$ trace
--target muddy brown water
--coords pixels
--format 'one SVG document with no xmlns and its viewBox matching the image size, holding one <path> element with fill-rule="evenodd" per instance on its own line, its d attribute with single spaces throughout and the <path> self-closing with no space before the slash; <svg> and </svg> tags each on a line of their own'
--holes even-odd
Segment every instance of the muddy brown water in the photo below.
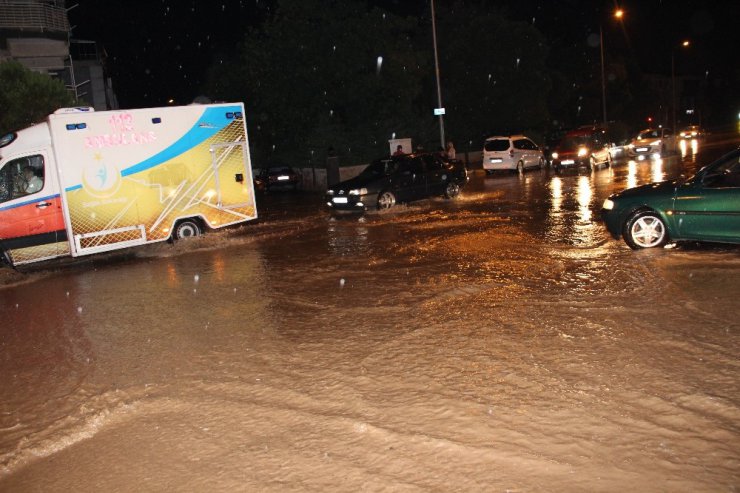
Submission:
<svg viewBox="0 0 740 493">
<path fill-rule="evenodd" d="M 316 194 L 261 195 L 259 222 L 176 245 L 161 244 L 66 265 L 48 265 L 18 274 L 4 269 L 0 295 L 0 491 L 736 491 L 740 485 L 740 385 L 738 381 L 740 342 L 737 302 L 740 291 L 740 249 L 731 246 L 699 245 L 635 252 L 608 236 L 597 215 L 604 199 L 615 190 L 694 171 L 713 155 L 699 151 L 657 162 L 619 162 L 611 169 L 556 175 L 547 170 L 487 177 L 476 173 L 458 200 L 431 199 L 378 214 L 331 217 Z"/>
</svg>

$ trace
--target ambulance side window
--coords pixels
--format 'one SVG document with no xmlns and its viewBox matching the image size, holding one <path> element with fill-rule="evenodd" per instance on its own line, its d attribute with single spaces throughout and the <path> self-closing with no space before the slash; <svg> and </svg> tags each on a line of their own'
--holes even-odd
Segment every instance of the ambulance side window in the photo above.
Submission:
<svg viewBox="0 0 740 493">
<path fill-rule="evenodd" d="M 23 157 L 7 162 L 0 170 L 0 202 L 4 202 L 12 199 L 37 193 L 41 191 L 44 185 L 45 177 L 45 169 L 43 156 L 39 155 L 33 155 Z"/>
</svg>

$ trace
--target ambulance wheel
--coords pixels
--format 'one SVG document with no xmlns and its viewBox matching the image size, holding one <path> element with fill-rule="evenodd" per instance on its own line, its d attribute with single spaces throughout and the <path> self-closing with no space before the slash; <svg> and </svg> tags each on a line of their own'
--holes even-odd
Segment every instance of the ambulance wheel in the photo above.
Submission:
<svg viewBox="0 0 740 493">
<path fill-rule="evenodd" d="M 172 239 L 176 241 L 183 239 L 200 236 L 203 234 L 203 228 L 200 222 L 195 219 L 184 219 L 177 223 L 172 234 Z"/>
</svg>

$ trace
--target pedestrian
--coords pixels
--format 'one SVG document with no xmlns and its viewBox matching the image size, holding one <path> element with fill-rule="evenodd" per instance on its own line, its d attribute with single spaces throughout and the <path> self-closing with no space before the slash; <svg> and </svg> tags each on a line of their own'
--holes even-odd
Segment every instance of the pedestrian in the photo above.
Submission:
<svg viewBox="0 0 740 493">
<path fill-rule="evenodd" d="M 404 153 L 402 145 L 397 145 L 396 151 L 394 152 L 393 156 L 402 156 L 406 153 Z"/>
<path fill-rule="evenodd" d="M 448 141 L 447 144 L 446 150 L 446 154 L 448 159 L 456 159 L 456 151 L 452 141 Z"/>
</svg>

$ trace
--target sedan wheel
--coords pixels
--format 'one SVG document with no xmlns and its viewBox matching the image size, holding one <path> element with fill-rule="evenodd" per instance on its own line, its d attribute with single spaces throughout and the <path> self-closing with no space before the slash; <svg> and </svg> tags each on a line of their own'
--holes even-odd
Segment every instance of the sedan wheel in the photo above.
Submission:
<svg viewBox="0 0 740 493">
<path fill-rule="evenodd" d="M 445 197 L 449 199 L 455 198 L 455 197 L 459 195 L 460 191 L 460 187 L 457 183 L 453 182 L 449 182 L 446 187 L 445 190 Z"/>
<path fill-rule="evenodd" d="M 377 205 L 378 209 L 388 209 L 394 206 L 396 202 L 396 197 L 392 192 L 388 191 L 384 191 L 379 195 Z"/>
<path fill-rule="evenodd" d="M 653 211 L 644 211 L 633 214 L 625 224 L 624 235 L 625 242 L 633 249 L 650 248 L 657 247 L 665 244 L 668 238 L 667 231 L 665 224 L 658 214 Z"/>
</svg>

